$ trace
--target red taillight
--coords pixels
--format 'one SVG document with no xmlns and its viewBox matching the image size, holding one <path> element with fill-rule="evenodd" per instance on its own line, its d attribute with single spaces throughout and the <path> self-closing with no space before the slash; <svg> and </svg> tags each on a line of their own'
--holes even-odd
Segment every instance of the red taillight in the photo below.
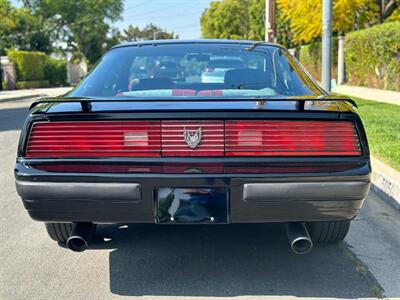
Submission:
<svg viewBox="0 0 400 300">
<path fill-rule="evenodd" d="M 225 128 L 225 155 L 228 156 L 352 156 L 361 154 L 360 146 L 355 128 L 352 122 L 342 121 L 259 121 L 236 120 L 232 121 L 226 121 Z"/>
<path fill-rule="evenodd" d="M 26 157 L 141 157 L 160 157 L 160 121 L 86 121 L 84 122 L 61 122 L 37 123 L 33 125 L 26 149 Z"/>
<path fill-rule="evenodd" d="M 354 156 L 361 155 L 361 150 L 355 126 L 351 121 L 316 121 L 232 120 L 227 121 L 217 120 L 198 120 L 194 121 L 178 120 L 166 121 L 93 121 L 71 122 L 51 122 L 35 123 L 32 127 L 26 149 L 26 157 L 116 157 L 205 156 L 342 156 Z"/>
</svg>

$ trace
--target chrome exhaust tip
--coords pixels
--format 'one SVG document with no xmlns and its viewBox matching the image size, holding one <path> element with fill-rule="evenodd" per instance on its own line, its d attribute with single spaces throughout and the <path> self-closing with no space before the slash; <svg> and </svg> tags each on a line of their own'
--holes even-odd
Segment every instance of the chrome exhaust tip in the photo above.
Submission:
<svg viewBox="0 0 400 300">
<path fill-rule="evenodd" d="M 305 254 L 311 251 L 313 247 L 313 243 L 310 237 L 307 229 L 304 223 L 288 223 L 286 227 L 286 231 L 289 243 L 291 248 L 294 253 L 299 254 Z"/>
<path fill-rule="evenodd" d="M 94 234 L 96 226 L 92 223 L 88 223 L 84 222 L 86 223 L 76 223 L 74 228 L 70 236 L 67 240 L 66 242 L 66 246 L 71 250 L 75 252 L 80 252 L 85 251 L 88 246 Z"/>
</svg>

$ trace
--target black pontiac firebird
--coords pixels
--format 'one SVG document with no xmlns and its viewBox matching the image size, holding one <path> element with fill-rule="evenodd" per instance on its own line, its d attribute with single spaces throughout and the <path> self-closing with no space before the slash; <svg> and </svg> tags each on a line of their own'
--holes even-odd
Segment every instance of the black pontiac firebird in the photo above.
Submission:
<svg viewBox="0 0 400 300">
<path fill-rule="evenodd" d="M 211 224 L 283 222 L 287 224 L 287 233 L 291 247 L 297 253 L 307 253 L 315 242 L 338 242 L 344 238 L 369 189 L 371 172 L 368 144 L 361 120 L 355 110 L 355 103 L 349 98 L 328 95 L 287 51 L 278 45 L 247 41 L 197 40 L 193 41 L 154 41 L 133 43 L 116 46 L 103 57 L 85 79 L 72 91 L 63 97 L 42 99 L 32 104 L 21 135 L 15 172 L 17 190 L 29 214 L 34 220 L 43 221 L 51 238 L 75 251 L 85 250 L 98 223 Z"/>
</svg>

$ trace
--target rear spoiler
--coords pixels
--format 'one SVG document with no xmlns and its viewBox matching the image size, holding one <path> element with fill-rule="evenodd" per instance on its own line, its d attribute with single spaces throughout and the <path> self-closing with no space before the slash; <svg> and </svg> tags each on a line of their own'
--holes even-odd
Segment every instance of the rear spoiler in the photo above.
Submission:
<svg viewBox="0 0 400 300">
<path fill-rule="evenodd" d="M 298 101 L 298 108 L 300 111 L 304 110 L 305 102 L 328 102 L 337 101 L 349 103 L 358 108 L 356 102 L 352 99 L 345 96 L 336 96 L 331 95 L 327 96 L 322 96 L 311 98 L 305 96 L 301 98 L 297 97 L 289 98 L 268 98 L 262 97 L 230 98 L 214 97 L 197 99 L 199 98 L 176 98 L 178 99 L 170 98 L 169 99 L 163 98 L 142 98 L 144 97 L 139 98 L 119 97 L 118 99 L 100 98 L 79 97 L 79 98 L 70 97 L 66 98 L 41 98 L 31 104 L 30 110 L 40 104 L 59 102 L 80 102 L 83 111 L 90 112 L 91 103 L 98 102 L 110 102 L 114 101 L 119 102 L 179 102 L 184 101 L 213 102 L 217 101 L 222 102 L 255 102 L 260 105 L 263 105 L 267 102 L 290 101 Z"/>
</svg>

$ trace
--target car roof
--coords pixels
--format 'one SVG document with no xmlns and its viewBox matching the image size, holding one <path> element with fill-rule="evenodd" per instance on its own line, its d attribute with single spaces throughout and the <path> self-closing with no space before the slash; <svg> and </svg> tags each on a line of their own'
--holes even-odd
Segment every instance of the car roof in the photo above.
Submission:
<svg viewBox="0 0 400 300">
<path fill-rule="evenodd" d="M 273 46 L 285 49 L 284 47 L 278 44 L 261 41 L 241 40 L 214 39 L 196 39 L 190 40 L 168 39 L 163 40 L 150 40 L 142 41 L 128 42 L 117 45 L 111 49 L 122 47 L 133 46 L 152 45 L 175 44 L 226 44 L 247 45 L 264 45 Z"/>
</svg>

